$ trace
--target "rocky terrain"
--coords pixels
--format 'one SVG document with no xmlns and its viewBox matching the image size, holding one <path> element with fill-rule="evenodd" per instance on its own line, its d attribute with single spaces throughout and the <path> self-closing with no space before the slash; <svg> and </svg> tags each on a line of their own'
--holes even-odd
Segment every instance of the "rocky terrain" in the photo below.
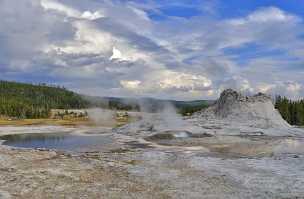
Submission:
<svg viewBox="0 0 304 199">
<path fill-rule="evenodd" d="M 240 134 L 247 135 L 255 135 L 253 134 L 262 135 L 280 136 L 295 135 L 303 135 L 303 131 L 297 129 L 290 126 L 281 116 L 279 112 L 275 109 L 271 98 L 264 94 L 260 93 L 253 96 L 244 96 L 238 92 L 228 89 L 221 93 L 220 97 L 214 105 L 204 110 L 197 113 L 189 119 L 193 124 L 201 127 L 210 133 L 224 134 L 225 135 L 229 134 L 236 135 Z"/>
<path fill-rule="evenodd" d="M 106 145 L 97 146 L 89 151 L 71 153 L 67 151 L 38 149 L 23 149 L 0 145 L 0 198 L 167 198 L 189 199 L 210 198 L 295 198 L 304 198 L 304 142 L 302 130 L 290 126 L 283 120 L 273 106 L 270 98 L 262 94 L 246 97 L 232 90 L 226 90 L 214 105 L 190 117 L 180 118 L 170 106 L 160 114 L 142 114 L 142 120 L 113 129 L 89 127 L 55 127 L 51 126 L 29 127 L 0 127 L 0 135 L 34 133 L 70 133 L 85 136 L 97 135 L 111 137 Z"/>
</svg>

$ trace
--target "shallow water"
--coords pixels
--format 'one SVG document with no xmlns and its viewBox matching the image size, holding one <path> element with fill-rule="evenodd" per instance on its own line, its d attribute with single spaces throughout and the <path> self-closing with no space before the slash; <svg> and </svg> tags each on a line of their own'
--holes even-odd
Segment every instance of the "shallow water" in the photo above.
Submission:
<svg viewBox="0 0 304 199">
<path fill-rule="evenodd" d="M 70 133 L 46 133 L 42 134 L 21 134 L 1 136 L 0 139 L 5 141 L 1 144 L 13 147 L 30 148 L 38 149 L 36 148 L 54 149 L 66 151 L 73 151 L 78 152 L 96 150 L 106 146 L 106 145 L 110 144 L 114 141 L 110 136 L 104 135 L 91 135 L 89 136 Z"/>
</svg>

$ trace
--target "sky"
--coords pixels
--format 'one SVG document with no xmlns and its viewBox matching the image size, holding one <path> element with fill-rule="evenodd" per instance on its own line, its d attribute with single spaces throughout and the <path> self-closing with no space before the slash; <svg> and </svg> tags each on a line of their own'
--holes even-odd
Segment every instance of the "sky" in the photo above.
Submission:
<svg viewBox="0 0 304 199">
<path fill-rule="evenodd" d="M 150 97 L 181 100 L 216 99 L 224 89 L 231 88 L 246 94 L 261 92 L 273 95 L 279 94 L 294 99 L 304 98 L 304 1 L 296 0 L 151 0 L 8 0 L 0 0 L 0 79 L 33 83 L 45 83 L 64 86 L 82 94 L 98 96 L 135 97 Z"/>
</svg>

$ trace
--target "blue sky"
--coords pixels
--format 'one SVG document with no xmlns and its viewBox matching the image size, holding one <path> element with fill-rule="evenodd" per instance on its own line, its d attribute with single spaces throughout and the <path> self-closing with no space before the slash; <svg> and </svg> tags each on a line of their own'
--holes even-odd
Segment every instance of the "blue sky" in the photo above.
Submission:
<svg viewBox="0 0 304 199">
<path fill-rule="evenodd" d="M 304 16 L 304 2 L 297 0 L 234 0 L 210 0 L 195 0 L 165 1 L 160 0 L 156 1 L 152 1 L 157 3 L 163 15 L 155 15 L 158 16 L 162 16 L 161 19 L 164 19 L 164 16 L 173 16 L 189 18 L 189 17 L 207 15 L 212 14 L 206 10 L 203 10 L 204 6 L 213 9 L 213 13 L 216 17 L 223 18 L 240 17 L 248 14 L 253 11 L 262 7 L 277 7 L 289 12 L 302 16 Z M 139 3 L 143 1 L 134 1 Z M 150 1 L 145 1 L 146 2 L 152 2 Z"/>
<path fill-rule="evenodd" d="M 279 94 L 295 99 L 304 97 L 304 26 L 304 2 L 297 0 L 182 0 L 85 0 L 1 0 L 0 5 L 0 79 L 35 83 L 46 82 L 52 84 L 59 84 L 84 94 L 104 96 L 141 97 L 153 97 L 185 100 L 200 99 L 215 99 L 223 89 L 232 88 L 245 93 L 265 92 L 272 95 Z"/>
</svg>

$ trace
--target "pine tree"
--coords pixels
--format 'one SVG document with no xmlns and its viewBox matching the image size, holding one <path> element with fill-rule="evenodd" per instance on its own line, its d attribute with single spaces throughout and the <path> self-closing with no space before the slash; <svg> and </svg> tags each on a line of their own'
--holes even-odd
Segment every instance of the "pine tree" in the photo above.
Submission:
<svg viewBox="0 0 304 199">
<path fill-rule="evenodd" d="M 304 125 L 304 100 L 295 101 L 289 100 L 286 97 L 276 96 L 276 100 L 275 107 L 280 113 L 285 120 L 289 123 L 293 125 Z"/>
<path fill-rule="evenodd" d="M 89 102 L 85 100 L 79 95 L 64 88 L 48 86 L 46 84 L 42 84 L 36 85 L 4 81 L 0 81 L 0 116 L 6 116 L 20 118 L 45 118 L 49 116 L 49 111 L 52 109 L 56 109 L 60 108 L 64 109 L 77 108 L 85 108 L 89 106 Z"/>
</svg>

